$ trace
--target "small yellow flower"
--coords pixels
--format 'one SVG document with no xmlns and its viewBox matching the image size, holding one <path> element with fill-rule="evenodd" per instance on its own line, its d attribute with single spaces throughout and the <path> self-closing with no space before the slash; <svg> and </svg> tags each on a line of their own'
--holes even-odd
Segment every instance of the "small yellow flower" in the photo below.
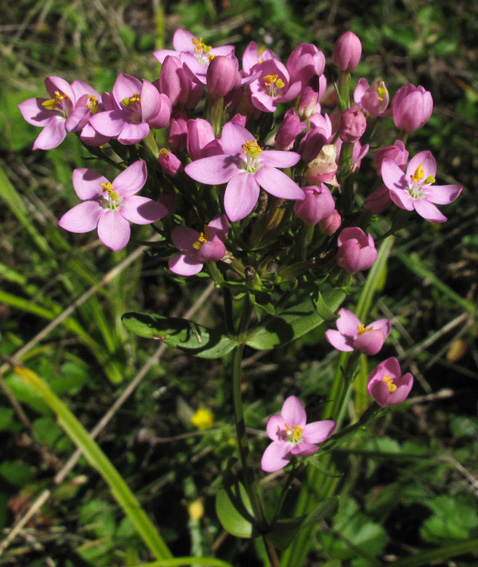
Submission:
<svg viewBox="0 0 478 567">
<path fill-rule="evenodd" d="M 191 423 L 196 427 L 201 430 L 207 429 L 211 428 L 214 424 L 214 415 L 209 409 L 199 408 L 196 412 L 191 419 Z"/>
<path fill-rule="evenodd" d="M 188 512 L 191 519 L 197 521 L 201 519 L 204 514 L 204 510 L 203 499 L 199 498 L 188 504 Z"/>
</svg>

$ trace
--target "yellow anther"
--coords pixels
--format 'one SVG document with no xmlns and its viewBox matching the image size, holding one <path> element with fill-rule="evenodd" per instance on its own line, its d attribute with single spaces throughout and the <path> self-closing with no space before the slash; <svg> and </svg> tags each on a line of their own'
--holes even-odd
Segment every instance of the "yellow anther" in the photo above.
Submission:
<svg viewBox="0 0 478 567">
<path fill-rule="evenodd" d="M 431 175 L 430 175 L 425 179 L 425 183 L 435 183 L 436 179 Z"/>
<path fill-rule="evenodd" d="M 423 164 L 420 164 L 415 171 L 415 173 L 411 176 L 411 180 L 414 182 L 417 182 L 424 179 L 425 178 L 423 170 Z"/>
<path fill-rule="evenodd" d="M 293 443 L 297 443 L 301 441 L 303 432 L 303 430 L 300 426 L 296 425 L 295 425 L 291 427 L 287 424 L 285 424 L 286 430 L 286 435 L 288 440 Z"/>
<path fill-rule="evenodd" d="M 169 152 L 166 148 L 162 148 L 159 150 L 159 154 L 160 154 L 166 157 L 167 159 L 169 156 Z"/>
<path fill-rule="evenodd" d="M 386 95 L 387 91 L 386 89 L 382 87 L 378 87 L 377 89 L 377 93 L 380 97 L 384 97 Z"/>
<path fill-rule="evenodd" d="M 198 39 L 192 38 L 192 42 L 195 47 L 195 52 L 200 53 L 202 49 L 203 54 L 204 53 L 208 53 L 211 51 L 212 47 L 207 45 L 202 41 L 202 37 Z"/>
<path fill-rule="evenodd" d="M 98 112 L 98 100 L 95 96 L 91 95 L 88 96 L 88 101 L 86 104 L 87 107 L 91 109 L 89 110 L 94 114 Z"/>
<path fill-rule="evenodd" d="M 254 159 L 259 157 L 263 150 L 261 149 L 256 140 L 255 140 L 251 142 L 247 141 L 242 145 L 243 153 L 249 153 L 250 156 Z"/>
<path fill-rule="evenodd" d="M 197 241 L 193 244 L 193 247 L 198 250 L 201 248 L 204 243 L 208 242 L 206 227 L 205 226 L 205 231 L 200 233 L 200 234 Z"/>
<path fill-rule="evenodd" d="M 283 88 L 285 85 L 285 83 L 280 79 L 279 78 L 276 82 L 276 86 L 279 88 Z"/>
<path fill-rule="evenodd" d="M 139 95 L 136 91 L 131 97 L 125 97 L 122 101 L 122 102 L 125 106 L 129 106 L 130 105 L 133 103 L 139 103 L 141 99 L 140 94 Z"/>
<path fill-rule="evenodd" d="M 114 188 L 113 184 L 111 182 L 107 182 L 105 183 L 100 183 L 100 187 L 101 185 L 103 188 L 103 192 L 107 192 L 110 193 Z"/>
<path fill-rule="evenodd" d="M 115 201 L 119 199 L 120 197 L 117 191 L 115 190 L 111 191 L 110 190 L 109 194 L 112 200 Z"/>
<path fill-rule="evenodd" d="M 68 99 L 68 96 L 58 91 L 55 91 L 55 98 L 45 101 L 41 104 L 47 109 L 50 110 L 54 110 L 61 100 L 66 99 Z"/>
<path fill-rule="evenodd" d="M 203 408 L 199 408 L 196 412 L 191 419 L 191 423 L 200 430 L 207 429 L 211 428 L 214 424 L 214 414 L 210 410 Z"/>
<path fill-rule="evenodd" d="M 393 379 L 390 378 L 389 375 L 385 375 L 382 379 L 388 386 L 390 392 L 394 392 L 397 390 L 397 386 L 393 383 Z"/>
<path fill-rule="evenodd" d="M 358 334 L 361 335 L 366 332 L 373 330 L 373 327 L 366 328 L 365 325 L 361 324 L 363 325 L 357 326 L 357 328 Z"/>
<path fill-rule="evenodd" d="M 277 74 L 272 74 L 274 75 L 267 75 L 263 77 L 263 79 L 265 82 L 265 86 L 269 86 L 277 81 L 279 77 L 278 76 Z"/>
<path fill-rule="evenodd" d="M 208 59 L 210 63 L 216 56 L 217 55 L 209 54 L 208 55 Z"/>
</svg>

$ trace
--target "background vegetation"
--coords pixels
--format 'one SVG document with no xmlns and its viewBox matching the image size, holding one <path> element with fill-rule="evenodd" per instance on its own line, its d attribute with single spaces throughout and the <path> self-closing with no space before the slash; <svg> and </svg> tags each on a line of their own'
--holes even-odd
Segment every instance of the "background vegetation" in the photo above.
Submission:
<svg viewBox="0 0 478 567">
<path fill-rule="evenodd" d="M 176 555 L 214 554 L 238 566 L 263 565 L 263 549 L 225 536 L 214 512 L 215 479 L 234 449 L 226 375 L 221 361 L 194 361 L 178 351 L 137 339 L 122 328 L 121 314 L 136 309 L 182 317 L 191 306 L 199 312 L 193 318 L 204 323 L 214 319 L 218 301 L 213 290 L 199 280 L 187 290 L 166 268 L 163 260 L 141 252 L 134 241 L 122 252 L 112 253 L 89 236 L 69 235 L 57 227 L 57 218 L 76 202 L 71 183 L 71 169 L 85 166 L 86 152 L 72 135 L 58 148 L 47 152 L 30 150 L 39 130 L 24 122 L 16 105 L 24 99 L 44 95 L 44 77 L 53 75 L 90 82 L 98 91 L 109 90 L 120 71 L 155 80 L 159 69 L 151 51 L 170 44 L 174 31 L 181 26 L 215 44 L 235 43 L 239 56 L 250 40 L 270 47 L 285 58 L 298 43 L 313 42 L 330 58 L 335 39 L 349 28 L 362 38 L 364 55 L 355 77 L 383 78 L 392 94 L 406 82 L 422 85 L 434 95 L 435 109 L 432 120 L 409 140 L 410 153 L 431 148 L 439 165 L 439 182 L 463 184 L 463 195 L 445 211 L 450 221 L 440 226 L 419 222 L 403 231 L 395 241 L 386 278 L 371 315 L 394 317 L 392 341 L 382 358 L 398 353 L 403 367 L 411 370 L 417 380 L 410 401 L 388 413 L 375 431 L 364 431 L 352 454 L 336 451 L 335 460 L 347 459 L 352 471 L 342 489 L 342 505 L 333 520 L 320 526 L 315 546 L 331 567 L 393 565 L 395 560 L 430 550 L 430 565 L 476 566 L 478 557 L 470 543 L 478 538 L 478 366 L 476 306 L 478 262 L 477 200 L 478 136 L 478 51 L 478 4 L 461 0 L 438 2 L 423 0 L 331 1 L 239 0 L 189 2 L 73 0 L 0 1 L 0 353 L 3 358 L 0 397 L 0 531 L 3 541 L 2 566 L 127 566 L 149 560 L 145 548 L 97 473 L 79 456 L 45 404 L 10 370 L 9 359 L 24 363 L 50 384 L 90 432 L 95 429 L 101 446 L 138 497 Z M 277 411 L 284 396 L 298 393 L 309 402 L 308 415 L 319 417 L 338 357 L 323 340 L 323 328 L 280 352 L 264 355 L 251 351 L 243 364 L 248 426 L 256 439 L 257 461 L 266 444 L 263 434 L 266 416 Z M 211 428 L 201 430 L 190 421 L 198 408 L 209 409 L 215 417 Z M 382 142 L 394 142 L 393 123 L 390 128 Z M 12 536 L 11 529 L 26 518 L 25 525 Z M 322 565 L 312 554 L 307 565 Z M 40 496 L 44 505 L 31 514 Z"/>
</svg>

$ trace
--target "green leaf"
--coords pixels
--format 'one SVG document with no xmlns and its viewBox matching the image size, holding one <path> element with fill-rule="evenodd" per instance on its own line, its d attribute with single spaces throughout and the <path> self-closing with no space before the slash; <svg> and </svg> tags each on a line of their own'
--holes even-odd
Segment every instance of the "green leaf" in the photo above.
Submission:
<svg viewBox="0 0 478 567">
<path fill-rule="evenodd" d="M 216 496 L 216 513 L 224 529 L 232 535 L 243 538 L 248 538 L 255 537 L 257 534 L 252 522 L 252 508 L 248 494 L 244 486 L 230 470 L 224 474 L 223 483 Z"/>
<path fill-rule="evenodd" d="M 296 518 L 279 520 L 275 523 L 270 533 L 266 537 L 278 550 L 285 550 L 291 543 L 299 531 L 312 525 L 320 522 L 336 513 L 338 506 L 338 497 L 331 497 L 320 503 L 310 514 Z"/>
<path fill-rule="evenodd" d="M 433 515 L 425 520 L 420 530 L 421 537 L 426 541 L 434 543 L 453 543 L 457 541 L 467 539 L 472 535 L 471 531 L 478 526 L 478 516 L 475 503 L 470 499 L 440 495 L 431 502 L 426 503 L 433 511 Z"/>
<path fill-rule="evenodd" d="M 4 461 L 0 466 L 0 476 L 12 484 L 19 487 L 23 487 L 32 479 L 33 475 L 33 471 L 31 467 L 19 461 Z"/>
<path fill-rule="evenodd" d="M 336 311 L 346 297 L 346 293 L 340 289 L 329 288 L 320 294 L 316 300 L 311 297 L 295 305 L 288 307 L 278 316 L 269 318 L 263 326 L 257 327 L 249 332 L 246 344 L 258 350 L 269 350 L 295 340 L 323 323 L 325 316 L 328 320 L 332 312 Z"/>
<path fill-rule="evenodd" d="M 230 352 L 238 343 L 225 335 L 218 329 L 212 330 L 188 320 L 152 314 L 131 312 L 123 315 L 122 322 L 128 330 L 142 337 L 163 340 L 167 345 L 179 348 L 197 357 L 209 359 L 219 358 Z"/>
</svg>

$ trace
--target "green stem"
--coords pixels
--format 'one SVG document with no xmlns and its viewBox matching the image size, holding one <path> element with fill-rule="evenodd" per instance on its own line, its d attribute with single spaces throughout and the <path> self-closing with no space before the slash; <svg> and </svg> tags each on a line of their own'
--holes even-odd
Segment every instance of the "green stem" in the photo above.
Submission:
<svg viewBox="0 0 478 567">
<path fill-rule="evenodd" d="M 139 535 L 155 557 L 159 559 L 168 559 L 173 556 L 164 541 L 134 495 L 130 490 L 124 480 L 100 448 L 66 405 L 56 396 L 45 382 L 32 371 L 24 367 L 14 367 L 14 372 L 22 378 L 43 400 L 52 410 L 56 414 L 58 421 L 72 441 L 76 444 L 92 467 L 98 471 L 110 488 L 113 496 L 134 525 Z"/>
<path fill-rule="evenodd" d="M 463 542 L 443 546 L 432 550 L 421 552 L 414 556 L 393 562 L 393 567 L 425 567 L 430 565 L 437 561 L 443 561 L 449 558 L 469 553 L 476 553 L 478 548 L 478 538 L 474 538 Z"/>
<path fill-rule="evenodd" d="M 137 567 L 180 567 L 188 565 L 197 565 L 213 567 L 233 567 L 231 564 L 220 559 L 204 557 L 182 557 L 180 558 L 168 559 L 146 563 L 136 566 Z"/>
</svg>

